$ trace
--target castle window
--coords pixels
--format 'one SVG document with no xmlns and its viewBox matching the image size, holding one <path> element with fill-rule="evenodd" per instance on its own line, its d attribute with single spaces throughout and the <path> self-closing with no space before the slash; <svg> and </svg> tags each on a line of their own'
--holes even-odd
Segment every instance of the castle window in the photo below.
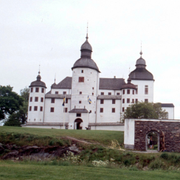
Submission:
<svg viewBox="0 0 180 180">
<path fill-rule="evenodd" d="M 64 112 L 67 113 L 68 112 L 68 108 L 64 108 Z"/>
<path fill-rule="evenodd" d="M 66 105 L 68 103 L 68 99 L 66 97 Z"/>
<path fill-rule="evenodd" d="M 138 99 L 135 99 L 135 102 L 138 103 Z"/>
<path fill-rule="evenodd" d="M 130 89 L 128 89 L 127 92 L 127 94 L 130 94 Z"/>
<path fill-rule="evenodd" d="M 81 70 L 81 74 L 82 73 L 85 71 Z"/>
<path fill-rule="evenodd" d="M 82 94 L 82 92 L 79 92 L 79 94 Z"/>
<path fill-rule="evenodd" d="M 51 107 L 50 110 L 50 112 L 54 112 L 54 107 Z"/>
<path fill-rule="evenodd" d="M 43 107 L 41 105 L 40 110 L 41 111 L 43 111 Z"/>
<path fill-rule="evenodd" d="M 125 94 L 125 90 L 123 90 L 123 94 Z"/>
<path fill-rule="evenodd" d="M 123 99 L 123 103 L 125 103 L 125 99 Z"/>
<path fill-rule="evenodd" d="M 33 88 L 31 88 L 31 92 L 33 92 Z"/>
<path fill-rule="evenodd" d="M 41 102 L 43 102 L 43 97 L 41 97 Z"/>
<path fill-rule="evenodd" d="M 100 113 L 103 113 L 103 108 L 100 108 Z"/>
<path fill-rule="evenodd" d="M 117 93 L 117 95 L 120 95 L 120 93 Z"/>
<path fill-rule="evenodd" d="M 38 102 L 38 97 L 35 97 L 35 102 Z"/>
<path fill-rule="evenodd" d="M 81 104 L 81 101 L 79 101 L 79 104 Z"/>
<path fill-rule="evenodd" d="M 101 95 L 104 95 L 104 92 L 101 92 Z"/>
<path fill-rule="evenodd" d="M 51 103 L 55 103 L 55 98 L 51 98 Z"/>
<path fill-rule="evenodd" d="M 77 117 L 81 117 L 81 113 L 77 113 L 76 116 Z"/>
<path fill-rule="evenodd" d="M 112 108 L 112 113 L 115 113 L 115 108 Z"/>
<path fill-rule="evenodd" d="M 30 97 L 30 102 L 32 102 L 32 97 Z"/>
<path fill-rule="evenodd" d="M 133 93 L 134 95 L 134 91 L 133 89 Z"/>
<path fill-rule="evenodd" d="M 128 97 L 127 99 L 127 103 L 130 103 L 130 99 Z"/>
<path fill-rule="evenodd" d="M 39 88 L 37 88 L 36 87 L 35 92 L 39 92 Z"/>
<path fill-rule="evenodd" d="M 132 103 L 134 103 L 134 99 L 132 99 Z"/>
<path fill-rule="evenodd" d="M 66 91 L 63 91 L 63 94 L 66 94 Z"/>
<path fill-rule="evenodd" d="M 34 106 L 34 111 L 37 111 L 38 107 L 36 106 Z"/>
<path fill-rule="evenodd" d="M 92 87 L 92 90 L 94 90 L 94 87 Z"/>
<path fill-rule="evenodd" d="M 116 100 L 114 99 L 112 99 L 112 104 L 115 104 Z"/>
<path fill-rule="evenodd" d="M 104 104 L 104 99 L 101 99 L 100 102 L 100 104 Z"/>
<path fill-rule="evenodd" d="M 55 90 L 55 94 L 58 94 L 60 92 L 56 91 Z"/>
<path fill-rule="evenodd" d="M 44 88 L 43 89 L 42 87 L 41 92 L 44 93 Z"/>
<path fill-rule="evenodd" d="M 108 92 L 108 95 L 111 95 L 111 92 Z"/>
<path fill-rule="evenodd" d="M 29 111 L 33 110 L 32 109 L 31 105 L 30 107 L 29 105 Z"/>
<path fill-rule="evenodd" d="M 79 77 L 79 82 L 84 82 L 84 77 Z"/>
<path fill-rule="evenodd" d="M 137 90 L 136 88 L 136 94 L 138 94 L 138 85 L 136 85 Z"/>
<path fill-rule="evenodd" d="M 91 94 L 94 96 L 94 93 Z"/>
<path fill-rule="evenodd" d="M 148 94 L 148 85 L 145 85 L 145 94 Z"/>
<path fill-rule="evenodd" d="M 148 102 L 148 99 L 145 99 L 145 102 Z"/>
<path fill-rule="evenodd" d="M 124 106 L 122 109 L 122 112 L 124 112 Z"/>
</svg>

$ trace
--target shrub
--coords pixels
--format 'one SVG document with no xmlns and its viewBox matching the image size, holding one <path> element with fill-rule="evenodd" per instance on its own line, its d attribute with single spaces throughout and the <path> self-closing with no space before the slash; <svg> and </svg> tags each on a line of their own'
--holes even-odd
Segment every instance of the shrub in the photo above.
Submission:
<svg viewBox="0 0 180 180">
<path fill-rule="evenodd" d="M 162 161 L 158 159 L 157 159 L 153 161 L 149 164 L 149 168 L 153 170 L 156 169 L 164 169 L 165 167 L 165 163 Z"/>
</svg>

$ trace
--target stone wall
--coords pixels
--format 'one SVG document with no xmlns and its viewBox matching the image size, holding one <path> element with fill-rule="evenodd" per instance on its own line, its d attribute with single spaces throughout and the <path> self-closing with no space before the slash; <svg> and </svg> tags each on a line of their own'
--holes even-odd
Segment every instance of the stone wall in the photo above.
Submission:
<svg viewBox="0 0 180 180">
<path fill-rule="evenodd" d="M 180 122 L 172 122 L 163 120 L 153 121 L 154 120 L 148 121 L 140 121 L 136 120 L 135 123 L 135 128 L 134 149 L 142 151 L 146 151 L 146 136 L 149 132 L 154 131 L 158 133 L 159 137 L 159 142 L 160 150 L 162 150 L 162 139 L 163 139 L 165 150 L 172 152 L 180 152 Z"/>
</svg>

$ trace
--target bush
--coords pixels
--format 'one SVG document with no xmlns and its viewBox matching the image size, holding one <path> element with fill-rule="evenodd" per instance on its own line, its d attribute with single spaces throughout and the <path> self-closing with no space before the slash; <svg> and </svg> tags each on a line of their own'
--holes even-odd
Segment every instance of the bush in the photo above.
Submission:
<svg viewBox="0 0 180 180">
<path fill-rule="evenodd" d="M 153 161 L 149 164 L 149 168 L 153 170 L 156 169 L 164 169 L 165 167 L 165 163 L 162 161 L 158 159 L 157 159 Z"/>
</svg>

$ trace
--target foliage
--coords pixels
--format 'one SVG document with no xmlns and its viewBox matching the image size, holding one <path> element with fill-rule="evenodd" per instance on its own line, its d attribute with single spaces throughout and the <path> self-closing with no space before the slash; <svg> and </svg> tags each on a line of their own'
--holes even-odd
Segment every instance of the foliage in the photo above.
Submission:
<svg viewBox="0 0 180 180">
<path fill-rule="evenodd" d="M 21 97 L 16 93 L 12 91 L 13 89 L 13 87 L 9 86 L 0 86 L 0 120 L 4 119 L 6 115 L 10 115 L 19 110 L 20 107 L 23 103 L 23 98 Z"/>
<path fill-rule="evenodd" d="M 131 118 L 144 119 L 142 118 L 147 119 L 167 119 L 167 112 L 164 110 L 162 110 L 160 103 L 153 103 L 143 102 L 139 102 L 135 104 L 133 104 L 127 108 L 124 114 L 124 118 Z"/>
<path fill-rule="evenodd" d="M 26 123 L 27 117 L 28 106 L 29 92 L 29 88 L 25 88 L 21 90 L 20 93 L 22 100 L 23 98 L 23 102 L 22 104 L 19 108 L 19 110 L 10 115 L 6 123 L 5 122 L 5 126 L 20 126 L 22 124 Z"/>
</svg>

